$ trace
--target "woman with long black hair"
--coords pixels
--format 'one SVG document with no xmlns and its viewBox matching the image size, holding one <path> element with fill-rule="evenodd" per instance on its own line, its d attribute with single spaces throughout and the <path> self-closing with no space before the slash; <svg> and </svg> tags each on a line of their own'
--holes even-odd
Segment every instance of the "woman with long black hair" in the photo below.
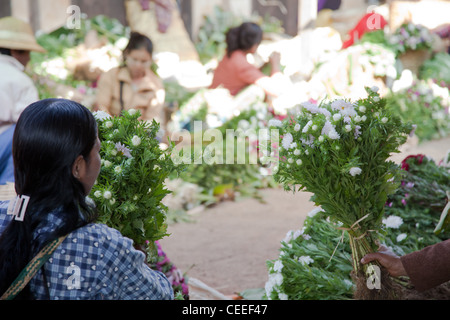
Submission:
<svg viewBox="0 0 450 320">
<path fill-rule="evenodd" d="M 57 240 L 61 241 L 43 265 L 31 279 L 26 287 L 12 296 L 1 298 L 34 299 L 173 299 L 173 293 L 170 283 L 162 273 L 150 269 L 144 262 L 144 253 L 134 249 L 132 241 L 122 236 L 118 231 L 101 224 L 94 223 L 96 219 L 95 209 L 85 201 L 100 171 L 100 142 L 98 138 L 96 121 L 91 112 L 83 106 L 75 102 L 62 99 L 47 99 L 32 104 L 23 111 L 17 123 L 13 139 L 13 154 L 15 170 L 15 189 L 18 196 L 16 202 L 0 202 L 0 296 L 6 292 L 17 278 L 26 278 L 29 274 L 18 276 L 32 259 Z"/>
</svg>

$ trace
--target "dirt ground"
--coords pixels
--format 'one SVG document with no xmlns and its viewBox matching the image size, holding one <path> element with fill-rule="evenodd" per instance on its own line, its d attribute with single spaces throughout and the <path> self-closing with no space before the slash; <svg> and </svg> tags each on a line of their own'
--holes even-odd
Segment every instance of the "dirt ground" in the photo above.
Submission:
<svg viewBox="0 0 450 320">
<path fill-rule="evenodd" d="M 228 297 L 248 289 L 263 288 L 268 276 L 266 261 L 277 258 L 281 241 L 289 230 L 302 228 L 306 214 L 315 207 L 309 200 L 311 194 L 305 193 L 292 194 L 281 189 L 266 189 L 261 191 L 264 203 L 252 198 L 236 201 L 223 202 L 213 207 L 191 216 L 192 222 L 182 222 L 169 225 L 170 236 L 160 241 L 163 249 L 174 264 L 184 273 L 188 276 L 199 280 L 213 290 Z M 418 145 L 413 143 L 408 144 L 401 153 L 393 156 L 394 161 L 399 162 L 406 156 L 412 154 L 423 153 L 439 162 L 450 148 L 450 137 Z"/>
</svg>

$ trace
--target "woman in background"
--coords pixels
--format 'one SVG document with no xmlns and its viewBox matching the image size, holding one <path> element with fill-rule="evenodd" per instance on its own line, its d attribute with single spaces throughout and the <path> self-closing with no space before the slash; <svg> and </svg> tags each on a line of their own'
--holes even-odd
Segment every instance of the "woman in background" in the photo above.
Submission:
<svg viewBox="0 0 450 320">
<path fill-rule="evenodd" d="M 243 89 L 252 84 L 259 86 L 265 91 L 266 95 L 277 96 L 281 93 L 280 83 L 277 83 L 276 76 L 280 74 L 280 57 L 279 53 L 275 53 L 270 56 L 269 61 L 271 68 L 271 77 L 267 76 L 259 69 L 247 61 L 247 54 L 252 54 L 256 52 L 262 40 L 263 31 L 256 23 L 246 22 L 239 26 L 231 29 L 226 33 L 227 51 L 225 56 L 220 62 L 214 73 L 213 81 L 210 87 L 212 89 L 216 88 L 220 86 L 229 90 L 231 95 L 236 95 Z"/>
<path fill-rule="evenodd" d="M 147 121 L 156 120 L 164 128 L 166 122 L 164 110 L 165 92 L 163 84 L 160 78 L 151 70 L 153 49 L 153 42 L 146 36 L 132 31 L 129 42 L 123 53 L 124 65 L 110 70 L 101 76 L 98 83 L 95 109 L 107 112 L 113 116 L 119 116 L 122 110 L 133 109 L 138 109 L 141 111 L 142 119 Z"/>
</svg>

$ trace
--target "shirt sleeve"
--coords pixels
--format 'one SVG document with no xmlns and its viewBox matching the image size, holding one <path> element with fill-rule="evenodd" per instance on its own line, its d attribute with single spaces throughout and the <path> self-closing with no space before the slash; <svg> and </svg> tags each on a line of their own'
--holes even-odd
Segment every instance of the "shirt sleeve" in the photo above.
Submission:
<svg viewBox="0 0 450 320">
<path fill-rule="evenodd" d="M 106 248 L 105 253 L 104 275 L 103 286 L 105 295 L 117 300 L 172 300 L 174 296 L 171 284 L 163 273 L 151 269 L 146 265 L 144 253 L 134 248 L 132 240 L 122 236 L 117 230 L 109 229 L 111 236 L 110 247 Z"/>
<path fill-rule="evenodd" d="M 401 258 L 402 263 L 412 283 L 413 283 L 417 291 L 424 291 L 432 288 L 450 280 L 450 240 L 447 240 L 406 255 Z"/>
</svg>

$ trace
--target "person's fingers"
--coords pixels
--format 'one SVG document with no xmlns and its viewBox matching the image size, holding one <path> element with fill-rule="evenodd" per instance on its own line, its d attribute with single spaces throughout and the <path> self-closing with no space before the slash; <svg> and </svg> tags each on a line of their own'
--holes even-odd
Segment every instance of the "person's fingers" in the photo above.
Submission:
<svg viewBox="0 0 450 320">
<path fill-rule="evenodd" d="M 370 253 L 366 255 L 361 259 L 361 263 L 363 264 L 366 264 L 375 260 L 381 260 L 379 259 L 383 257 L 378 253 Z"/>
</svg>

